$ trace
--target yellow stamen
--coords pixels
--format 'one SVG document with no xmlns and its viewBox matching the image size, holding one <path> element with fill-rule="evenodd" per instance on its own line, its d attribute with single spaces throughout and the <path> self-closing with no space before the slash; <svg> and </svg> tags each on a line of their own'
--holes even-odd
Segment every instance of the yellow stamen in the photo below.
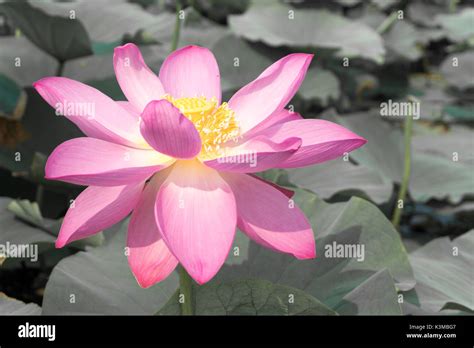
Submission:
<svg viewBox="0 0 474 348">
<path fill-rule="evenodd" d="M 218 106 L 216 98 L 208 99 L 204 97 L 184 98 L 174 98 L 168 95 L 164 97 L 182 112 L 181 113 L 189 119 L 195 126 L 200 135 L 202 143 L 202 148 L 199 156 L 202 158 L 211 158 L 217 156 L 222 144 L 232 139 L 236 139 L 240 134 L 240 129 L 236 121 L 234 113 L 225 102 Z"/>
</svg>

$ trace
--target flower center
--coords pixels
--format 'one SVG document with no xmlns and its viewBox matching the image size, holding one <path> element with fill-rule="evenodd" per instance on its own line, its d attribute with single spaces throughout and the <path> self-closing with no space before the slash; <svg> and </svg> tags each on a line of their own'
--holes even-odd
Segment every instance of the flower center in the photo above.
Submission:
<svg viewBox="0 0 474 348">
<path fill-rule="evenodd" d="M 236 139 L 240 134 L 240 129 L 236 121 L 234 113 L 225 102 L 218 106 L 216 98 L 208 99 L 205 97 L 181 98 L 176 99 L 168 95 L 164 97 L 182 112 L 181 113 L 193 123 L 200 135 L 202 146 L 200 157 L 209 158 L 216 157 L 219 153 L 222 144 L 232 139 Z"/>
</svg>

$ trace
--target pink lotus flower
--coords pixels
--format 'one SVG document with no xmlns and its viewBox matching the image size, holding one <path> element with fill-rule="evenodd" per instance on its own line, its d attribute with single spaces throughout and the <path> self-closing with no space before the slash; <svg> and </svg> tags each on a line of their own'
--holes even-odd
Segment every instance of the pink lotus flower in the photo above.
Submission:
<svg viewBox="0 0 474 348">
<path fill-rule="evenodd" d="M 132 212 L 127 238 L 129 265 L 139 284 L 148 287 L 166 278 L 179 262 L 200 285 L 212 279 L 223 264 L 231 247 L 237 226 L 254 241 L 276 251 L 293 254 L 297 259 L 310 259 L 316 256 L 313 232 L 310 224 L 299 207 L 288 205 L 292 192 L 265 181 L 251 174 L 273 168 L 301 167 L 334 159 L 365 144 L 366 140 L 338 125 L 324 120 L 304 119 L 298 114 L 287 111 L 285 107 L 300 86 L 313 56 L 309 54 L 291 54 L 274 63 L 253 81 L 242 88 L 226 103 L 221 103 L 220 72 L 213 54 L 206 48 L 190 46 L 175 51 L 163 62 L 158 78 L 146 65 L 138 48 L 130 43 L 115 49 L 114 66 L 117 80 L 128 101 L 114 101 L 97 90 L 79 82 L 62 77 L 48 77 L 35 82 L 34 87 L 50 105 L 57 108 L 65 103 L 72 103 L 75 107 L 62 109 L 64 114 L 88 136 L 67 141 L 57 147 L 50 156 L 46 165 L 46 178 L 89 186 L 77 198 L 66 214 L 56 244 L 57 248 L 94 234 L 120 221 Z M 94 114 L 80 115 L 80 105 L 93 103 Z"/>
</svg>

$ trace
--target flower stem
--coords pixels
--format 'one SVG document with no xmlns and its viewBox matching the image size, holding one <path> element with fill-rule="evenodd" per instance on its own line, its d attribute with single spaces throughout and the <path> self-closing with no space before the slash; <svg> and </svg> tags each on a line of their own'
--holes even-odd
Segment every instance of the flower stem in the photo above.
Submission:
<svg viewBox="0 0 474 348">
<path fill-rule="evenodd" d="M 180 36 L 180 30 L 181 26 L 180 19 L 180 13 L 182 8 L 181 5 L 180 1 L 176 1 L 176 18 L 172 41 L 171 46 L 171 52 L 175 51 L 177 49 Z"/>
<path fill-rule="evenodd" d="M 448 9 L 450 13 L 452 13 L 456 12 L 458 3 L 459 3 L 459 0 L 450 0 L 448 4 Z"/>
<path fill-rule="evenodd" d="M 55 76 L 62 76 L 64 68 L 64 61 L 58 61 L 58 65 Z"/>
<path fill-rule="evenodd" d="M 383 34 L 390 29 L 397 19 L 398 15 L 397 11 L 393 11 L 379 26 L 376 30 L 381 36 Z"/>
<path fill-rule="evenodd" d="M 413 119 L 413 115 L 407 115 L 405 119 L 404 126 L 404 170 L 401 184 L 395 209 L 393 215 L 392 219 L 392 223 L 397 230 L 399 227 L 400 221 L 405 199 L 408 189 L 409 182 L 411 171 L 411 143 L 412 133 Z M 409 96 L 409 100 L 413 103 L 419 102 L 413 97 Z"/>
<path fill-rule="evenodd" d="M 42 184 L 38 184 L 35 196 L 35 200 L 39 207 L 41 212 L 42 205 L 43 205 L 44 187 Z"/>
<path fill-rule="evenodd" d="M 192 279 L 183 266 L 179 265 L 179 273 L 180 289 L 179 291 L 182 299 L 181 308 L 181 315 L 194 315 L 192 296 L 192 291 L 193 283 Z"/>
</svg>

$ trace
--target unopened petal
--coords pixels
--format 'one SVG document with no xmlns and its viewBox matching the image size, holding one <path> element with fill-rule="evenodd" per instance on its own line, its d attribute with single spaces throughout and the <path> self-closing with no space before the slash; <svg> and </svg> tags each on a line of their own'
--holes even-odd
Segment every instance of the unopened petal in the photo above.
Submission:
<svg viewBox="0 0 474 348">
<path fill-rule="evenodd" d="M 201 151 L 201 141 L 200 136 L 193 123 L 188 119 L 174 106 L 168 100 L 152 101 L 146 107 L 142 115 L 141 130 L 142 135 L 153 148 L 162 153 L 175 158 L 187 159 L 195 157 Z"/>
</svg>

